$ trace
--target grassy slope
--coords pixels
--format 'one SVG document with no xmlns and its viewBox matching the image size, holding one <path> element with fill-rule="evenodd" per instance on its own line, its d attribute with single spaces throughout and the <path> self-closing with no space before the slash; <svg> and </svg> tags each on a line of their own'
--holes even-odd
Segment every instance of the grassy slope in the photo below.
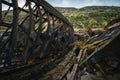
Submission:
<svg viewBox="0 0 120 80">
<path fill-rule="evenodd" d="M 78 9 L 71 7 L 72 8 L 60 7 L 54 7 L 59 11 L 63 14 L 63 15 L 67 17 L 69 21 L 73 24 L 73 26 L 78 28 L 81 27 L 99 27 L 104 26 L 113 19 L 118 18 L 116 17 L 120 17 L 120 7 L 116 7 L 110 6 L 112 7 L 100 6 L 91 6 L 85 7 L 84 8 Z M 6 15 L 5 21 L 9 23 L 12 22 L 12 15 L 11 10 L 7 16 Z M 23 12 L 22 12 L 18 15 L 20 15 L 19 19 L 20 18 L 19 22 L 20 21 L 28 14 L 26 14 Z M 3 11 L 3 15 L 5 12 L 7 11 Z"/>
<path fill-rule="evenodd" d="M 99 21 L 100 19 L 108 21 L 112 21 L 111 20 L 116 18 L 119 17 L 120 17 L 120 7 L 116 7 L 112 6 L 111 7 L 103 6 L 93 6 L 91 7 L 85 7 L 80 9 L 80 12 L 90 16 L 91 18 L 95 18 L 94 19 Z"/>
<path fill-rule="evenodd" d="M 82 9 L 70 8 L 57 8 L 59 7 L 55 8 L 68 18 L 71 23 L 76 27 L 99 27 L 104 26 L 109 22 L 114 19 L 120 17 L 120 7 L 108 6 L 110 7 L 104 6 L 87 6 L 89 7 L 80 8 Z"/>
</svg>

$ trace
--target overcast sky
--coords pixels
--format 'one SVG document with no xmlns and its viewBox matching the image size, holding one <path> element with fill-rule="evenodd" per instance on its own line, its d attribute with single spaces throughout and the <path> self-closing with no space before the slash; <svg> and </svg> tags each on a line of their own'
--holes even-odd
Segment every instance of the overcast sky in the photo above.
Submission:
<svg viewBox="0 0 120 80">
<path fill-rule="evenodd" d="M 81 8 L 87 6 L 120 6 L 120 0 L 45 0 L 53 6 L 56 7 L 72 7 Z M 19 6 L 23 6 L 25 2 L 25 0 L 18 0 L 18 2 Z M 4 10 L 8 8 L 8 6 L 3 5 L 2 9 Z"/>
<path fill-rule="evenodd" d="M 58 7 L 72 7 L 81 8 L 87 6 L 120 6 L 120 0 L 45 0 L 48 2 L 52 5 Z"/>
</svg>

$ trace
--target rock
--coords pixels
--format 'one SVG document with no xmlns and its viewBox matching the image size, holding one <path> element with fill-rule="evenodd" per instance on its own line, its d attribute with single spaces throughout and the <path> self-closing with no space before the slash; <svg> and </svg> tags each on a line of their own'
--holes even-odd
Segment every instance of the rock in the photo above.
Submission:
<svg viewBox="0 0 120 80">
<path fill-rule="evenodd" d="M 81 76 L 81 80 L 97 80 L 96 76 L 90 73 L 86 72 L 85 73 L 85 74 Z"/>
</svg>

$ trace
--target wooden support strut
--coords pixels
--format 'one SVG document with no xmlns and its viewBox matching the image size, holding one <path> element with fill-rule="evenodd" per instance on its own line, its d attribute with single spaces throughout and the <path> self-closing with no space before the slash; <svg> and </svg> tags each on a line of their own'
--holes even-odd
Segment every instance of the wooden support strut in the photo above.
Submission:
<svg viewBox="0 0 120 80">
<path fill-rule="evenodd" d="M 1 26 L 2 18 L 2 0 L 0 0 L 0 24 Z"/>
<path fill-rule="evenodd" d="M 78 71 L 79 63 L 75 63 L 72 70 L 70 75 L 70 79 L 68 80 L 74 80 L 75 78 L 76 72 Z M 82 56 L 82 50 L 80 50 L 78 55 L 77 60 L 79 62 Z"/>
<path fill-rule="evenodd" d="M 15 40 L 16 42 L 16 36 L 18 24 L 18 4 L 17 0 L 12 0 L 12 4 L 14 5 L 13 10 L 13 27 L 10 40 L 9 46 L 9 48 L 10 46 L 9 51 L 6 58 L 6 64 L 7 62 L 9 66 L 11 63 L 11 59 L 14 52 L 14 49 L 16 45 L 15 42 L 16 44 Z"/>
<path fill-rule="evenodd" d="M 25 5 L 21 8 L 18 6 L 18 0 L 12 0 L 12 2 L 11 2 L 4 0 L 0 0 L 0 5 L 3 4 L 7 5 L 9 8 L 4 12 L 5 14 L 6 12 L 5 19 L 7 19 L 7 15 L 10 13 L 10 16 L 12 16 L 13 21 L 12 19 L 11 23 L 7 23 L 4 19 L 4 14 L 2 17 L 2 13 L 0 15 L 2 18 L 0 18 L 1 19 L 3 20 L 2 24 L 0 24 L 0 26 L 4 26 L 6 30 L 4 30 L 2 35 L 0 38 L 0 55 L 1 53 L 0 58 L 4 58 L 0 60 L 2 64 L 4 64 L 5 65 L 1 68 L 5 68 L 1 71 L 7 70 L 6 71 L 12 70 L 14 66 L 14 68 L 21 67 L 21 65 L 27 65 L 31 64 L 35 62 L 39 62 L 39 59 L 43 59 L 44 58 L 52 55 L 55 57 L 58 55 L 61 59 L 61 54 L 55 54 L 60 52 L 60 48 L 66 48 L 66 46 L 62 45 L 62 40 L 61 39 L 67 35 L 66 39 L 63 42 L 65 43 L 69 43 L 66 45 L 69 45 L 70 41 L 69 42 L 68 37 L 71 38 L 69 33 L 72 26 L 69 25 L 71 24 L 67 22 L 64 16 L 63 16 L 57 11 L 52 7 L 49 8 L 49 4 L 43 0 L 43 2 L 37 4 L 37 3 L 33 1 L 40 1 L 38 0 L 26 0 L 27 2 L 34 3 L 35 6 L 33 8 L 31 4 L 27 4 L 28 10 L 24 9 Z M 23 16 L 22 17 L 22 22 L 19 12 L 24 13 L 26 14 Z M 47 30 L 44 31 L 44 23 L 47 23 Z M 51 47 L 51 45 L 55 46 L 56 47 L 55 48 Z M 31 21 L 34 19 L 35 23 Z M 32 33 L 33 29 L 34 31 L 33 36 Z M 2 12 L 2 6 L 0 9 L 1 11 Z M 67 53 L 61 53 L 64 55 Z M 53 62 L 51 58 L 51 61 L 53 64 L 54 60 Z M 54 51 L 53 53 L 54 49 L 56 49 L 55 52 Z M 50 11 L 54 11 L 51 13 Z M 18 24 L 18 20 L 20 21 Z M 14 14 L 11 15 L 11 13 L 12 13 Z M 6 60 L 3 62 L 1 61 Z M 13 10 L 10 9 L 13 8 Z M 34 25 L 31 24 L 34 23 Z M 48 64 L 47 61 L 46 64 Z M 42 67 L 41 64 L 40 67 Z M 38 14 L 37 12 L 38 9 Z M 55 10 L 55 13 L 53 13 L 54 12 Z M 57 49 L 56 46 L 58 47 Z M 23 72 L 25 71 L 20 71 Z M 58 19 L 58 23 L 57 21 Z M 28 21 L 28 25 L 27 23 Z M 27 29 L 26 27 L 27 25 Z M 36 29 L 37 27 L 37 31 Z M 55 45 L 54 43 L 55 41 Z M 48 53 L 49 51 L 49 55 Z M 43 57 L 42 55 L 43 53 Z M 73 65 L 72 63 L 71 65 Z M 29 15 L 26 15 L 27 14 Z M 67 33 L 69 34 L 66 34 Z M 37 48 L 39 49 L 36 49 Z M 54 67 L 54 64 L 53 65 Z"/>
</svg>

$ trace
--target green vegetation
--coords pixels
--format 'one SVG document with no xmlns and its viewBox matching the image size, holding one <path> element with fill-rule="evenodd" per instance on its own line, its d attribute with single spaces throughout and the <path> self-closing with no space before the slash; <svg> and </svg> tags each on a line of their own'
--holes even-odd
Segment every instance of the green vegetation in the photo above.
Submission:
<svg viewBox="0 0 120 80">
<path fill-rule="evenodd" d="M 120 7 L 116 7 L 112 6 L 109 7 L 105 6 L 93 6 L 89 7 L 85 7 L 80 9 L 72 8 L 59 8 L 57 7 L 56 9 L 61 12 L 64 16 L 66 16 L 71 23 L 72 23 L 75 28 L 79 28 L 83 27 L 81 28 L 92 27 L 102 27 L 106 25 L 107 25 L 107 23 L 116 18 L 120 17 Z"/>
<path fill-rule="evenodd" d="M 55 7 L 58 11 L 62 13 L 71 23 L 74 27 L 75 28 L 79 28 L 94 27 L 103 27 L 109 23 L 107 22 L 109 22 L 114 19 L 120 17 L 120 7 L 116 7 L 112 6 L 111 7 L 103 6 L 92 6 L 90 7 L 85 7 L 80 9 L 74 8 L 69 8 L 59 7 Z M 12 9 L 6 16 L 4 20 L 5 22 L 10 23 L 12 22 L 12 17 L 13 13 L 12 15 Z M 23 12 L 20 12 L 19 22 L 23 21 L 24 18 L 27 14 Z M 4 14 L 6 11 L 1 12 L 3 13 L 3 17 L 4 15 Z"/>
<path fill-rule="evenodd" d="M 2 13 L 4 15 L 2 15 L 4 19 L 2 20 L 7 23 L 12 23 L 13 17 L 13 10 L 11 10 L 6 14 L 7 11 L 6 10 L 2 11 Z M 20 23 L 22 19 L 23 20 L 25 17 L 26 16 L 28 15 L 24 12 L 23 11 L 19 12 L 19 14 L 20 18 L 19 16 L 19 21 Z"/>
<path fill-rule="evenodd" d="M 13 10 L 7 11 L 8 10 L 4 10 L 3 12 L 2 10 L 2 21 L 9 24 L 12 24 L 13 16 Z M 28 14 L 22 11 L 20 11 L 19 14 L 19 23 L 21 23 L 25 18 Z M 3 30 L 7 28 L 4 26 L 0 26 L 0 30 Z"/>
</svg>

